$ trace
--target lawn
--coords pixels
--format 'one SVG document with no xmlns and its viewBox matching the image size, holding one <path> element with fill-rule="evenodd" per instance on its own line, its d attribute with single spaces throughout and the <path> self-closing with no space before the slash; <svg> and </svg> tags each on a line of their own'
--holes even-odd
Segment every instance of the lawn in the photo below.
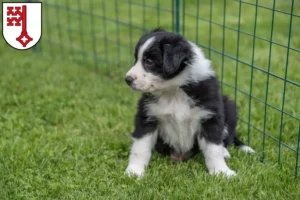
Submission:
<svg viewBox="0 0 300 200">
<path fill-rule="evenodd" d="M 200 44 L 211 59 L 220 79 L 223 83 L 222 91 L 237 101 L 240 108 L 240 119 L 237 131 L 241 138 L 258 152 L 252 156 L 233 147 L 229 148 L 232 158 L 227 161 L 229 167 L 238 172 L 238 176 L 232 179 L 210 176 L 207 172 L 202 154 L 184 163 L 174 164 L 171 160 L 154 153 L 144 178 L 140 181 L 124 175 L 131 143 L 130 134 L 133 128 L 133 120 L 136 109 L 136 103 L 140 94 L 132 92 L 124 83 L 124 75 L 131 65 L 133 60 L 132 52 L 134 45 L 144 28 L 149 29 L 159 25 L 171 31 L 172 27 L 171 1 L 160 1 L 159 5 L 163 10 L 156 9 L 157 1 L 138 1 L 130 6 L 127 1 L 105 1 L 105 5 L 100 1 L 78 1 L 73 5 L 67 0 L 54 0 L 43 7 L 44 19 L 42 41 L 35 51 L 15 51 L 0 39 L 0 199 L 184 199 L 298 199 L 300 195 L 300 180 L 294 177 L 297 145 L 299 126 L 300 109 L 299 105 L 300 89 L 296 84 L 300 83 L 299 73 L 300 25 L 300 17 L 293 17 L 290 45 L 292 49 L 288 52 L 284 46 L 288 45 L 290 15 L 274 12 L 274 32 L 271 37 L 272 15 L 272 11 L 261 7 L 257 9 L 256 31 L 254 29 L 255 19 L 255 6 L 243 3 L 239 14 L 239 3 L 235 1 L 227 1 L 225 20 L 223 17 L 224 1 L 214 0 L 212 9 L 209 0 L 200 0 L 198 17 L 202 19 L 197 22 L 197 1 L 186 1 L 185 7 L 186 17 L 180 24 L 186 27 L 180 31 L 188 38 Z M 275 9 L 290 13 L 291 0 L 276 0 Z M 287 114 L 283 114 L 282 133 L 280 135 L 281 114 L 282 98 L 284 86 L 286 90 L 284 110 Z M 300 15 L 300 2 L 295 1 L 293 15 Z M 259 1 L 261 6 L 273 8 L 272 0 Z M 255 42 L 255 51 L 252 53 L 254 31 L 258 37 Z M 218 25 L 224 21 L 229 28 L 224 29 Z M 285 84 L 279 77 L 286 77 L 289 82 Z M 143 9 L 140 2 L 145 2 L 149 6 Z M 276 140 L 281 137 L 284 144 L 280 145 Z M 270 58 L 270 38 L 275 43 L 271 47 Z M 281 154 L 279 165 L 278 160 L 279 145 Z M 287 52 L 289 67 L 286 73 Z M 236 29 L 245 32 L 238 35 Z M 209 19 L 216 22 L 210 26 Z M 258 67 L 252 69 L 247 63 Z M 124 22 L 116 25 L 115 20 Z M 265 162 L 259 162 L 263 156 Z M 268 76 L 268 69 L 273 75 Z M 266 106 L 265 101 L 272 106 Z M 226 52 L 224 56 L 219 52 Z M 250 92 L 253 98 L 249 99 Z"/>
</svg>

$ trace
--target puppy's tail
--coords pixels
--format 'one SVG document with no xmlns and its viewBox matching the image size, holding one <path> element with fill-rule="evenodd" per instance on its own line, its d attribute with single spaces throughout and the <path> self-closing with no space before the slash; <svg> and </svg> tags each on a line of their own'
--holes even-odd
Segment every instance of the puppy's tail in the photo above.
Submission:
<svg viewBox="0 0 300 200">
<path fill-rule="evenodd" d="M 250 147 L 246 145 L 240 140 L 236 137 L 234 137 L 234 142 L 233 140 L 234 145 L 245 152 L 250 153 L 255 153 L 255 151 Z"/>
</svg>

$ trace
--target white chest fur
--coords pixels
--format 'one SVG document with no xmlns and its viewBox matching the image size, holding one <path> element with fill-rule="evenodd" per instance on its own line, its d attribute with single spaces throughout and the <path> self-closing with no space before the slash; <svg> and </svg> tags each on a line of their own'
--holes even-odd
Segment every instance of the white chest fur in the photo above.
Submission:
<svg viewBox="0 0 300 200">
<path fill-rule="evenodd" d="M 199 107 L 194 106 L 194 102 L 185 92 L 180 89 L 173 92 L 169 93 L 162 94 L 156 103 L 149 104 L 148 110 L 148 114 L 154 116 L 158 119 L 159 123 L 158 127 L 160 136 L 162 137 L 164 141 L 173 147 L 177 153 L 186 153 L 193 147 L 195 139 L 195 135 L 200 131 L 201 125 L 200 120 L 208 117 L 212 114 L 208 110 L 202 109 Z"/>
</svg>

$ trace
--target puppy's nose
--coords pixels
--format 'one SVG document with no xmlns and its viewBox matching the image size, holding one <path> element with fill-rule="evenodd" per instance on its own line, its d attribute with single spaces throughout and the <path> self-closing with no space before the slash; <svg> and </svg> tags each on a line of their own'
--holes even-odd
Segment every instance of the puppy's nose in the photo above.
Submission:
<svg viewBox="0 0 300 200">
<path fill-rule="evenodd" d="M 127 76 L 126 75 L 125 80 L 128 85 L 131 85 L 134 80 L 135 79 L 131 76 Z"/>
</svg>

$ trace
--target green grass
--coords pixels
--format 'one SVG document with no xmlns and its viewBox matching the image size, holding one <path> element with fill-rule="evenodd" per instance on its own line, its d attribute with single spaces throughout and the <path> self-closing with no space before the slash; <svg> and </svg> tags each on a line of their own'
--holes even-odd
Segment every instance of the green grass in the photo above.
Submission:
<svg viewBox="0 0 300 200">
<path fill-rule="evenodd" d="M 140 5 L 132 5 L 131 23 L 136 26 L 131 29 L 126 25 L 117 25 L 109 20 L 104 24 L 100 18 L 89 16 L 90 1 L 81 2 L 80 7 L 76 4 L 70 6 L 74 9 L 80 9 L 88 13 L 69 12 L 69 24 L 66 10 L 44 5 L 44 23 L 43 37 L 39 47 L 41 54 L 32 51 L 22 52 L 11 49 L 1 39 L 0 46 L 0 199 L 188 199 L 296 199 L 300 197 L 299 180 L 294 178 L 296 153 L 284 146 L 281 147 L 281 159 L 278 165 L 278 142 L 256 130 L 263 130 L 276 139 L 280 137 L 281 112 L 258 101 L 266 102 L 276 108 L 281 109 L 284 81 L 269 75 L 268 98 L 266 94 L 268 75 L 245 64 L 223 56 L 215 51 L 223 51 L 223 29 L 216 25 L 209 26 L 208 22 L 199 19 L 197 35 L 195 18 L 186 15 L 184 35 L 189 39 L 197 42 L 204 47 L 205 53 L 210 56 L 220 79 L 224 81 L 223 92 L 236 99 L 240 109 L 239 136 L 258 152 L 254 155 L 249 155 L 232 147 L 229 150 L 232 157 L 227 163 L 230 167 L 238 172 L 238 176 L 230 180 L 209 175 L 204 164 L 203 155 L 199 155 L 185 163 L 173 164 L 170 159 L 154 153 L 144 178 L 138 181 L 123 174 L 127 164 L 129 148 L 131 144 L 130 133 L 133 128 L 133 120 L 139 95 L 131 91 L 124 83 L 124 75 L 132 63 L 133 58 L 132 51 L 135 43 L 142 32 L 138 27 L 151 28 L 159 25 L 172 30 L 171 13 L 167 11 L 159 11 L 155 8 L 147 7 L 144 12 Z M 237 56 L 237 31 L 225 29 L 224 53 L 252 65 L 253 37 L 240 33 L 239 51 Z M 128 2 L 118 1 L 118 16 L 115 15 L 115 4 L 107 2 L 104 10 L 100 1 L 93 1 L 93 13 L 98 16 L 104 16 L 130 24 Z M 282 133 L 282 141 L 293 149 L 297 148 L 299 120 L 284 114 Z M 285 77 L 286 48 L 273 44 L 270 62 L 270 72 L 281 77 Z M 286 46 L 288 41 L 289 15 L 275 13 L 273 41 Z M 299 102 L 300 96 L 299 87 L 287 82 L 285 105 L 284 111 L 299 119 Z M 253 65 L 268 71 L 269 61 L 269 42 L 256 38 Z M 256 35 L 269 40 L 272 12 L 266 9 L 258 8 Z M 243 3 L 240 21 L 240 30 L 253 34 L 255 7 Z M 287 79 L 299 84 L 299 52 L 290 49 Z M 239 3 L 235 1 L 227 1 L 226 25 L 238 30 Z M 293 17 L 291 48 L 300 49 L 299 28 L 300 17 Z M 223 1 L 213 0 L 212 21 L 223 24 Z M 210 1 L 201 0 L 199 17 L 210 20 Z M 196 15 L 197 1 L 186 1 L 186 12 L 191 15 Z M 290 12 L 290 1 L 277 0 L 276 9 Z M 251 73 L 253 78 L 251 109 L 249 107 L 249 100 Z M 171 1 L 160 1 L 161 8 L 171 9 Z M 294 14 L 300 15 L 300 3 L 295 1 Z M 262 6 L 272 7 L 272 1 L 259 1 Z M 65 6 L 67 1 L 52 1 L 52 3 Z M 157 1 L 145 1 L 149 5 L 157 6 Z M 265 163 L 259 161 L 264 151 Z M 237 91 L 235 96 L 235 86 L 244 92 Z M 248 130 L 248 123 L 249 119 L 252 126 Z M 108 39 L 115 42 L 104 42 Z M 91 19 L 95 26 L 91 27 Z M 209 52 L 209 44 L 213 50 Z"/>
</svg>

